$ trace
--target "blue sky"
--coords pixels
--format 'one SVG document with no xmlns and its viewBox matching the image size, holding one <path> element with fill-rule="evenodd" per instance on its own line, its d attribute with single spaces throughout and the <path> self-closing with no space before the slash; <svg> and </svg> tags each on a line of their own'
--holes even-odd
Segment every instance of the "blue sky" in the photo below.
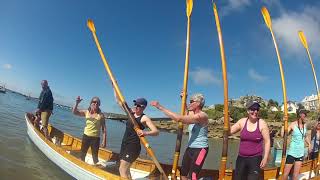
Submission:
<svg viewBox="0 0 320 180">
<path fill-rule="evenodd" d="M 37 97 L 41 90 L 40 83 L 41 79 L 47 79 L 54 94 L 55 101 L 69 105 L 73 104 L 75 97 L 79 95 L 85 99 L 81 106 L 86 107 L 92 96 L 101 97 L 103 111 L 121 112 L 115 102 L 111 85 L 90 32 L 85 25 L 88 18 L 94 19 L 98 37 L 111 68 L 129 105 L 134 98 L 143 96 L 149 100 L 158 100 L 164 105 L 177 112 L 181 109 L 179 94 L 182 88 L 185 57 L 186 21 L 184 0 L 167 0 L 159 1 L 141 0 L 131 1 L 127 0 L 81 1 L 72 0 L 68 1 L 34 1 L 0 0 L 0 82 L 10 88 Z M 260 10 L 263 5 L 267 7 L 273 20 L 273 27 L 282 58 L 289 100 L 300 101 L 306 96 L 316 92 L 310 64 L 305 51 L 298 39 L 297 31 L 303 29 L 307 38 L 316 70 L 319 75 L 320 60 L 320 19 L 318 15 L 320 3 L 316 1 L 297 1 L 263 0 L 258 2 L 253 0 L 227 0 L 225 1 L 216 1 L 220 17 L 225 47 L 229 85 L 229 98 L 235 98 L 249 94 L 259 95 L 266 99 L 274 99 L 282 103 L 282 91 L 278 63 L 270 32 L 264 24 Z M 223 103 L 223 89 L 221 63 L 217 32 L 210 0 L 195 0 L 191 20 L 191 40 L 188 94 L 199 92 L 205 94 L 207 105 Z M 164 116 L 150 106 L 146 112 L 152 116 Z"/>
</svg>

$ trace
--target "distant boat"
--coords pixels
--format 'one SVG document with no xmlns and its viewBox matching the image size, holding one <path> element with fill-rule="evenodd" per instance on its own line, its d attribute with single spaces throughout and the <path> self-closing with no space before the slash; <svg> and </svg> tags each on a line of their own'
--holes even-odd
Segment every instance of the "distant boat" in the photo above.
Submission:
<svg viewBox="0 0 320 180">
<path fill-rule="evenodd" d="M 0 86 L 0 93 L 6 93 L 6 88 L 4 86 Z"/>
<path fill-rule="evenodd" d="M 26 96 L 26 100 L 31 100 L 31 95 L 29 94 L 30 95 Z"/>
</svg>

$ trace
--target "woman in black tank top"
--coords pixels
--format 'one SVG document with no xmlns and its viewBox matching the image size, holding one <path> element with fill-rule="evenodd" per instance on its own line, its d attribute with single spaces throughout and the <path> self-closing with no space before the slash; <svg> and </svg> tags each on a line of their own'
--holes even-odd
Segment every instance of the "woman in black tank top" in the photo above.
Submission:
<svg viewBox="0 0 320 180">
<path fill-rule="evenodd" d="M 159 133 L 159 131 L 150 118 L 143 113 L 147 105 L 147 101 L 143 98 L 139 98 L 133 101 L 135 106 L 133 110 L 136 122 L 138 123 L 140 130 L 139 129 L 137 133 L 135 132 L 133 123 L 129 120 L 126 123 L 126 128 L 122 141 L 120 153 L 120 165 L 119 169 L 120 175 L 123 178 L 131 179 L 130 168 L 131 164 L 137 159 L 140 153 L 141 149 L 140 141 L 139 136 L 157 136 Z M 144 130 L 146 126 L 151 130 L 149 131 L 142 131 Z"/>
</svg>

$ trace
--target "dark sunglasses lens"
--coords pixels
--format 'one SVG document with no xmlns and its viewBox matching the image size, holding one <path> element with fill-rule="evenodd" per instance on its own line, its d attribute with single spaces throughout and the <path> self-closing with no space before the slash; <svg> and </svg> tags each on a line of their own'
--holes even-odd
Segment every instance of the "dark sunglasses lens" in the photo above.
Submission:
<svg viewBox="0 0 320 180">
<path fill-rule="evenodd" d="M 90 103 L 99 104 L 99 102 L 97 101 L 93 101 Z"/>
</svg>

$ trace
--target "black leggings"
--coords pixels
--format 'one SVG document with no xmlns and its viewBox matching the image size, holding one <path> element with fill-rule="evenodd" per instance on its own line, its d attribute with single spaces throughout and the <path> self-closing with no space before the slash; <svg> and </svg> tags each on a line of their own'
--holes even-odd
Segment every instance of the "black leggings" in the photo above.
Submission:
<svg viewBox="0 0 320 180">
<path fill-rule="evenodd" d="M 183 157 L 181 171 L 181 176 L 186 176 L 190 179 L 199 179 L 199 177 L 198 176 L 201 170 L 205 160 L 208 153 L 208 147 L 204 148 L 192 148 L 188 147 L 185 152 Z"/>
<path fill-rule="evenodd" d="M 260 165 L 262 158 L 262 156 L 248 157 L 244 157 L 238 156 L 236 161 L 235 176 L 234 180 L 257 180 L 261 179 L 261 178 L 260 171 L 261 173 Z"/>
<path fill-rule="evenodd" d="M 83 135 L 81 149 L 81 160 L 84 161 L 85 161 L 85 157 L 87 153 L 89 147 L 91 147 L 91 149 L 93 161 L 96 164 L 98 161 L 98 154 L 100 139 L 100 137 L 91 137 L 84 134 Z"/>
</svg>

